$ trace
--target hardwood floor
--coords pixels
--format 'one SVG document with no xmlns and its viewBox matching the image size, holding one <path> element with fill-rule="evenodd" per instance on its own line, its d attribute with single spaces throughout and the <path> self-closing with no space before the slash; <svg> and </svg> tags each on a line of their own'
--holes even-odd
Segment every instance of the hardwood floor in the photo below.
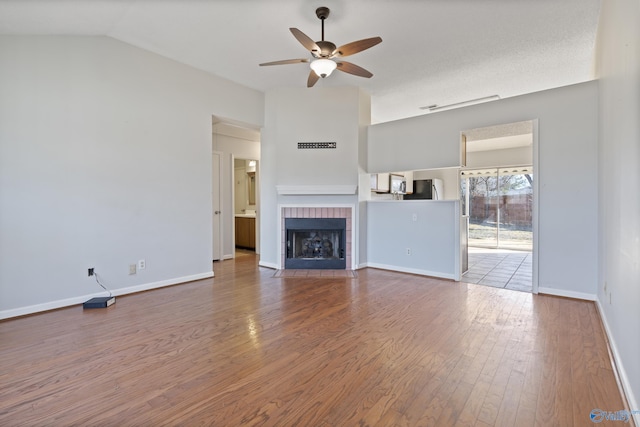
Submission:
<svg viewBox="0 0 640 427">
<path fill-rule="evenodd" d="M 84 310 L 79 306 L 0 322 L 0 426 L 65 425 L 151 425 L 406 426 L 591 426 L 589 415 L 593 408 L 616 411 L 624 408 L 611 365 L 601 325 L 593 303 L 369 269 L 359 270 L 357 279 L 329 278 L 273 278 L 274 270 L 257 268 L 254 255 L 214 264 L 215 278 L 122 297 L 108 309 Z"/>
</svg>

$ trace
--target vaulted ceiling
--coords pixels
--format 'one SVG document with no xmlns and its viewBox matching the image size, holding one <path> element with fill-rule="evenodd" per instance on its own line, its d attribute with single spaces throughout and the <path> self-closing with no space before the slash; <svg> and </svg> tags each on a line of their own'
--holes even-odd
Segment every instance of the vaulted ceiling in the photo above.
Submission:
<svg viewBox="0 0 640 427">
<path fill-rule="evenodd" d="M 294 26 L 315 40 L 320 40 L 320 22 L 314 13 L 317 6 L 328 6 L 332 11 L 325 23 L 325 38 L 338 45 L 373 36 L 382 36 L 382 43 L 347 59 L 372 72 L 374 77 L 368 79 L 338 72 L 318 82 L 315 87 L 358 85 L 372 95 L 372 122 L 386 121 L 429 113 L 419 107 L 452 104 L 493 95 L 503 98 L 592 80 L 600 0 L 255 0 L 0 0 L 0 35 L 104 35 L 128 43 L 261 91 L 280 86 L 306 87 L 308 63 L 259 68 L 259 63 L 283 59 L 308 58 L 309 54 L 288 30 Z"/>
</svg>

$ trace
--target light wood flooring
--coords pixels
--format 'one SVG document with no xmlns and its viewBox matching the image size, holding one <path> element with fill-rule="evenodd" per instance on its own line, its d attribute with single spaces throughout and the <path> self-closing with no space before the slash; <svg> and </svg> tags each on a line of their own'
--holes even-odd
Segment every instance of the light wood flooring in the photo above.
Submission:
<svg viewBox="0 0 640 427">
<path fill-rule="evenodd" d="M 84 310 L 79 306 L 0 322 L 0 426 L 123 426 L 202 425 L 225 426 L 255 425 L 284 426 L 592 426 L 589 415 L 594 408 L 614 411 L 624 409 L 594 303 L 369 269 L 359 270 L 357 278 L 274 278 L 274 271 L 257 267 L 255 255 L 214 263 L 215 278 L 117 298 L 117 304 L 106 309 Z"/>
</svg>

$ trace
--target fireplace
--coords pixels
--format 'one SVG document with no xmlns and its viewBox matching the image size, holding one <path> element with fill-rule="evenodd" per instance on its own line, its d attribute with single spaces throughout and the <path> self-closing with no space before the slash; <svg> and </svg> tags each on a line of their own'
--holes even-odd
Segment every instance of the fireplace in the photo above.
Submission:
<svg viewBox="0 0 640 427">
<path fill-rule="evenodd" d="M 304 269 L 351 270 L 353 266 L 353 228 L 352 230 L 354 206 L 346 205 L 319 205 L 280 205 L 281 233 L 280 259 L 279 268 L 284 270 L 289 269 Z M 293 261 L 293 265 L 287 257 L 289 251 L 288 242 L 287 221 L 292 220 L 327 220 L 338 219 L 342 220 L 337 228 L 333 225 L 328 228 L 318 228 L 321 234 L 324 230 L 337 229 L 342 229 L 343 240 L 339 239 L 337 244 L 339 252 L 334 256 L 345 259 L 336 267 L 328 266 L 336 261 L 327 262 L 318 259 L 306 260 L 306 266 L 301 265 L 302 260 Z M 304 227 L 300 227 L 293 221 L 294 229 L 309 231 L 309 223 L 301 222 Z M 300 235 L 295 240 L 315 238 L 309 235 L 304 236 Z M 336 244 L 333 238 L 327 238 L 334 248 L 334 255 Z M 319 267 L 324 263 L 328 267 Z M 320 240 L 325 239 L 320 234 Z"/>
<path fill-rule="evenodd" d="M 286 253 L 285 258 L 285 269 L 346 269 L 346 218 L 285 218 Z"/>
</svg>

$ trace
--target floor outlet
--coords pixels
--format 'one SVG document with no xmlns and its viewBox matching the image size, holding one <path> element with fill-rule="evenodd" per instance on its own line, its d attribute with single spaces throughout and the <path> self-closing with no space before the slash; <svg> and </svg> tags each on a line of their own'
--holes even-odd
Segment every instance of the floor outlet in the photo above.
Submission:
<svg viewBox="0 0 640 427">
<path fill-rule="evenodd" d="M 132 264 L 130 265 L 129 266 L 129 275 L 135 275 L 137 270 L 136 269 L 136 264 Z"/>
</svg>

